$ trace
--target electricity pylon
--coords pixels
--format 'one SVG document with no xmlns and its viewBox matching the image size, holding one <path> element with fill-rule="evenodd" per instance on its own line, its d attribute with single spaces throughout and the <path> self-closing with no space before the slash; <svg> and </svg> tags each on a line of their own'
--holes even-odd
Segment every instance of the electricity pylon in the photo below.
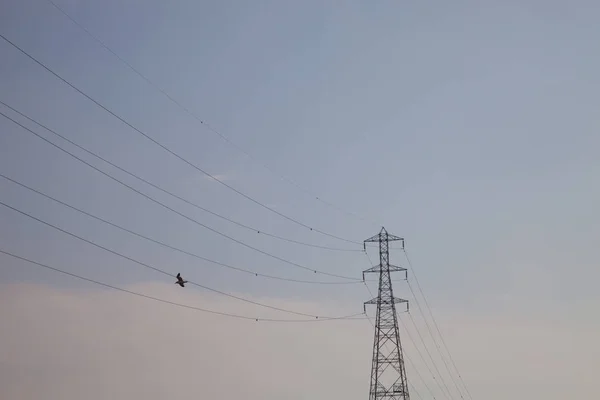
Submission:
<svg viewBox="0 0 600 400">
<path fill-rule="evenodd" d="M 379 273 L 379 283 L 378 296 L 364 303 L 366 312 L 366 304 L 377 304 L 377 309 L 375 327 L 369 400 L 385 399 L 390 400 L 409 400 L 409 394 L 402 349 L 399 333 L 396 307 L 396 303 L 407 303 L 408 311 L 408 301 L 393 296 L 391 273 L 404 271 L 406 277 L 407 269 L 389 264 L 389 241 L 400 241 L 404 248 L 404 239 L 391 235 L 382 227 L 380 233 L 364 241 L 365 251 L 367 242 L 374 242 L 379 243 L 379 252 L 380 264 L 363 271 L 363 281 L 365 273 Z M 383 347 L 390 343 L 387 350 Z"/>
</svg>

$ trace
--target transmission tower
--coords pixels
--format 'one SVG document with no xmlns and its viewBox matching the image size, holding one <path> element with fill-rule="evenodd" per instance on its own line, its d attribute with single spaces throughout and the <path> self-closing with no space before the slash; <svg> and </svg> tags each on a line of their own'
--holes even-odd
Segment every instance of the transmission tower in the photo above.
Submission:
<svg viewBox="0 0 600 400">
<path fill-rule="evenodd" d="M 404 239 L 391 235 L 382 227 L 380 233 L 364 241 L 365 251 L 367 242 L 379 243 L 379 265 L 375 266 L 364 271 L 363 276 L 364 281 L 364 273 L 379 273 L 379 283 L 378 296 L 364 303 L 366 312 L 366 304 L 377 304 L 375 327 L 369 400 L 385 399 L 390 400 L 409 400 L 409 393 L 402 348 L 399 334 L 396 303 L 407 303 L 408 311 L 408 301 L 393 296 L 391 273 L 404 271 L 407 277 L 407 269 L 389 264 L 389 242 L 400 241 L 404 248 Z"/>
</svg>

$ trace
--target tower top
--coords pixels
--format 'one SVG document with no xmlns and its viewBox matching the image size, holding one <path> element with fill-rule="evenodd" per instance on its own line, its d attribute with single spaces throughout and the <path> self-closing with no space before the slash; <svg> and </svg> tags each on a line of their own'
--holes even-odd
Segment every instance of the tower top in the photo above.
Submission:
<svg viewBox="0 0 600 400">
<path fill-rule="evenodd" d="M 404 238 L 389 234 L 386 229 L 382 226 L 380 233 L 369 238 L 364 241 L 364 243 L 371 242 L 383 242 L 396 241 L 400 241 L 404 242 Z"/>
</svg>

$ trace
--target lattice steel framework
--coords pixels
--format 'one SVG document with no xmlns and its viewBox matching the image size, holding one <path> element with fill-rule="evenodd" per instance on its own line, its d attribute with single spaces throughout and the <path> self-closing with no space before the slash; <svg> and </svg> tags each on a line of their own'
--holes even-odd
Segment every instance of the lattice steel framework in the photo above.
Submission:
<svg viewBox="0 0 600 400">
<path fill-rule="evenodd" d="M 396 303 L 406 303 L 408 311 L 408 301 L 394 297 L 391 278 L 391 272 L 404 271 L 406 277 L 407 269 L 389 264 L 389 242 L 398 241 L 404 246 L 404 239 L 391 235 L 382 227 L 381 232 L 365 241 L 365 251 L 367 242 L 379 243 L 380 264 L 362 272 L 364 281 L 364 273 L 379 273 L 379 283 L 378 296 L 364 303 L 366 312 L 366 304 L 377 304 L 377 309 L 375 327 L 369 400 L 385 399 L 390 400 L 409 400 L 409 394 L 402 349 L 399 332 L 396 308 Z"/>
</svg>

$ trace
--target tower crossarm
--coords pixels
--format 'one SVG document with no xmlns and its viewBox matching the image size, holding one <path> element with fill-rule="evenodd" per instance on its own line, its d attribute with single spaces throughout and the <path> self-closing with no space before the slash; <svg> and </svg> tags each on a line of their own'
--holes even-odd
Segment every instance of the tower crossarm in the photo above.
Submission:
<svg viewBox="0 0 600 400">
<path fill-rule="evenodd" d="M 392 299 L 381 300 L 377 297 L 370 300 L 364 303 L 365 304 L 391 304 L 392 302 L 396 304 L 401 303 L 408 303 L 408 300 L 395 297 Z"/>
<path fill-rule="evenodd" d="M 388 234 L 388 233 L 383 226 L 379 234 L 373 236 L 365 240 L 364 241 L 365 245 L 367 243 L 378 243 L 384 241 L 388 242 L 393 241 L 401 241 L 402 243 L 402 249 L 404 246 L 404 238 L 399 237 L 394 235 Z"/>
<path fill-rule="evenodd" d="M 364 282 L 365 278 L 364 274 L 369 273 L 376 273 L 385 272 L 387 271 L 383 270 L 382 269 L 381 263 L 377 265 L 363 271 L 363 280 Z M 389 272 L 405 272 L 405 279 L 407 279 L 407 269 L 403 267 L 392 265 L 390 263 L 389 268 Z"/>
<path fill-rule="evenodd" d="M 381 299 L 378 297 L 372 299 L 365 302 L 364 303 L 364 308 L 366 313 L 366 305 L 389 305 L 393 303 L 394 304 L 406 303 L 407 307 L 407 312 L 409 309 L 409 302 L 408 300 L 395 297 L 391 299 L 387 298 L 385 299 Z"/>
</svg>

